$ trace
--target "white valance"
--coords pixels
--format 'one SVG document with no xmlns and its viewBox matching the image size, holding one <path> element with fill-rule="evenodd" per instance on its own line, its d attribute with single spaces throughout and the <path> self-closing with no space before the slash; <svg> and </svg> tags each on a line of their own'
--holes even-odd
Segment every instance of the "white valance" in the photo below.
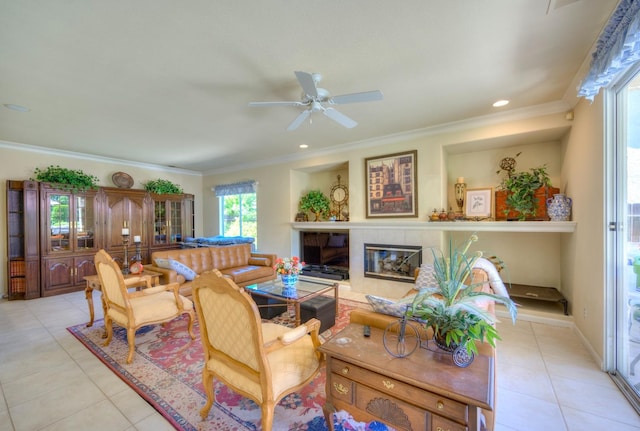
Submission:
<svg viewBox="0 0 640 431">
<path fill-rule="evenodd" d="M 257 184 L 256 180 L 247 181 L 230 184 L 217 185 L 212 189 L 215 193 L 217 197 L 232 195 L 251 193 L 255 193 Z"/>
<path fill-rule="evenodd" d="M 625 70 L 640 59 L 640 0 L 621 0 L 619 4 L 599 38 L 593 56 L 590 70 L 578 89 L 578 95 L 592 101 L 602 87 L 608 86 L 619 73 Z"/>
</svg>

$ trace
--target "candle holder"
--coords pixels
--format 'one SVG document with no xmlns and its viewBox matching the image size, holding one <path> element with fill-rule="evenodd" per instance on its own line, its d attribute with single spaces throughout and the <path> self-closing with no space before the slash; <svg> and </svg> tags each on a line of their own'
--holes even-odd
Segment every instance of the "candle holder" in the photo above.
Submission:
<svg viewBox="0 0 640 431">
<path fill-rule="evenodd" d="M 454 184 L 454 190 L 455 198 L 458 209 L 457 213 L 462 215 L 464 205 L 466 189 L 467 184 L 463 182 L 459 182 Z"/>
<path fill-rule="evenodd" d="M 126 275 L 130 273 L 129 267 L 128 250 L 129 236 L 128 234 L 124 234 L 122 235 L 123 239 L 124 257 L 122 267 L 122 273 Z"/>
</svg>

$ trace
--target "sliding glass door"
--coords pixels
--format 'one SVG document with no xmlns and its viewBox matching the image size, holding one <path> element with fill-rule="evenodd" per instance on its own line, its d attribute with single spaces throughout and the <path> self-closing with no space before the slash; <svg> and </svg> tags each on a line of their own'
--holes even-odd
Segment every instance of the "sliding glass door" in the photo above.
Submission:
<svg viewBox="0 0 640 431">
<path fill-rule="evenodd" d="M 612 214 L 610 228 L 614 233 L 613 246 L 610 273 L 615 274 L 614 291 L 615 316 L 613 344 L 615 369 L 612 373 L 614 378 L 637 409 L 640 409 L 640 70 L 636 70 L 615 87 L 615 103 L 612 107 L 615 112 L 615 143 L 609 168 L 614 172 L 609 177 L 614 184 L 611 189 L 610 206 Z"/>
</svg>

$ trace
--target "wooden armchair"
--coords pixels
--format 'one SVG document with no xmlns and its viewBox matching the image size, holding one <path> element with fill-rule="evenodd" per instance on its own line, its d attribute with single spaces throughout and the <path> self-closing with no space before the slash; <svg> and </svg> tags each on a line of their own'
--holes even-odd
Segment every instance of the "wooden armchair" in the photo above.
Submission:
<svg viewBox="0 0 640 431">
<path fill-rule="evenodd" d="M 293 329 L 269 322 L 263 323 L 255 303 L 247 292 L 217 271 L 204 273 L 193 281 L 193 295 L 200 324 L 200 334 L 204 351 L 203 384 L 208 398 L 200 413 L 203 419 L 207 417 L 215 398 L 213 381 L 214 377 L 238 393 L 253 400 L 262 408 L 262 430 L 271 431 L 273 423 L 275 406 L 282 398 L 304 386 L 316 377 L 323 363 L 323 357 L 316 349 L 320 344 L 318 336 L 320 321 L 315 318 Z"/>
<path fill-rule="evenodd" d="M 178 294 L 178 284 L 174 283 L 152 287 L 150 279 L 146 278 L 146 288 L 138 291 L 129 292 L 128 288 L 132 286 L 138 286 L 143 279 L 136 277 L 125 280 L 118 265 L 105 250 L 100 250 L 95 257 L 95 262 L 102 289 L 103 299 L 105 306 L 105 326 L 107 337 L 104 346 L 110 344 L 113 333 L 112 322 L 126 328 L 129 349 L 126 363 L 132 363 L 135 347 L 135 333 L 138 328 L 147 325 L 167 322 L 183 314 L 189 315 L 188 330 L 191 339 L 196 339 L 192 329 L 195 315 L 192 301 Z"/>
</svg>

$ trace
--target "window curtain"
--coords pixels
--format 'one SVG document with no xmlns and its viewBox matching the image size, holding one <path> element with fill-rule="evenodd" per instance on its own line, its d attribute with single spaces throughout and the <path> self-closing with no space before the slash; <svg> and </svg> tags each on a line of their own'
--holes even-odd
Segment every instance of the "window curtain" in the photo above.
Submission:
<svg viewBox="0 0 640 431">
<path fill-rule="evenodd" d="M 596 49 L 592 57 L 590 70 L 580 86 L 578 95 L 592 101 L 602 87 L 608 86 L 619 73 L 625 70 L 640 59 L 640 0 L 621 0 L 619 4 L 599 38 L 596 44 Z"/>
<path fill-rule="evenodd" d="M 255 193 L 256 191 L 257 182 L 254 180 L 250 180 L 252 181 L 247 181 L 230 184 L 226 184 L 220 185 L 215 186 L 213 190 L 215 191 L 216 197 L 221 197 L 231 195 L 243 194 L 250 193 Z"/>
</svg>

